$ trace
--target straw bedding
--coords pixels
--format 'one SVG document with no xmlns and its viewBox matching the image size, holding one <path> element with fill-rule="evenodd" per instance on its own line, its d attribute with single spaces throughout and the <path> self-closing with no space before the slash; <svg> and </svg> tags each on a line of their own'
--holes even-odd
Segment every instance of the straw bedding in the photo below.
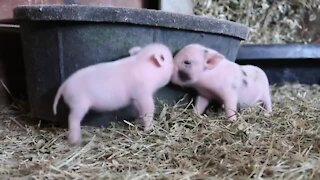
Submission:
<svg viewBox="0 0 320 180">
<path fill-rule="evenodd" d="M 320 0 L 241 0 L 193 0 L 194 4 L 194 15 L 213 17 L 241 23 L 248 26 L 250 29 L 250 35 L 245 43 L 308 43 L 320 42 L 320 34 L 319 30 L 320 22 Z"/>
<path fill-rule="evenodd" d="M 1 179 L 16 177 L 38 179 L 62 179 L 66 178 L 87 179 L 105 178 L 110 179 L 219 179 L 275 178 L 280 179 L 320 179 L 320 162 L 319 158 L 320 146 L 320 117 L 320 86 L 311 86 L 296 84 L 272 87 L 273 104 L 274 112 L 267 116 L 259 106 L 250 108 L 240 112 L 238 121 L 234 123 L 226 121 L 221 110 L 217 111 L 208 110 L 207 115 L 199 116 L 193 113 L 191 109 L 186 109 L 181 105 L 169 107 L 164 104 L 161 112 L 156 113 L 157 124 L 150 134 L 145 133 L 140 129 L 138 124 L 122 123 L 114 124 L 108 128 L 83 127 L 82 131 L 84 139 L 83 145 L 72 147 L 68 145 L 66 137 L 66 130 L 41 123 L 41 121 L 31 120 L 15 106 L 5 108 L 1 110 L 0 149 L 0 169 Z"/>
</svg>

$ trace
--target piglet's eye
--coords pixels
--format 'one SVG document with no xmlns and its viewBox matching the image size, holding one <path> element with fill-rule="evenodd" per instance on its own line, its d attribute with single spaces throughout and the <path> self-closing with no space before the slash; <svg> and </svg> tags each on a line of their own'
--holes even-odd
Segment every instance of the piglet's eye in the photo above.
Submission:
<svg viewBox="0 0 320 180">
<path fill-rule="evenodd" d="M 192 63 L 188 60 L 185 60 L 184 63 L 186 65 L 190 65 Z"/>
</svg>

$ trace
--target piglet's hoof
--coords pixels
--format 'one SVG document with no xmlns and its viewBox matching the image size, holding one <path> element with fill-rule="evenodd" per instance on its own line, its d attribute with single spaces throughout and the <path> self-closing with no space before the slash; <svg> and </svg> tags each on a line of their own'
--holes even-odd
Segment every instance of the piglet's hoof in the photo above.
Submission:
<svg viewBox="0 0 320 180">
<path fill-rule="evenodd" d="M 232 116 L 227 118 L 229 121 L 234 122 L 237 120 L 237 116 L 235 115 Z"/>
<path fill-rule="evenodd" d="M 152 123 L 148 123 L 147 125 L 147 122 L 144 126 L 144 131 L 147 132 L 151 131 L 153 128 L 153 124 Z"/>
<path fill-rule="evenodd" d="M 72 146 L 76 146 L 81 145 L 82 140 L 80 139 L 82 138 L 74 138 L 73 136 L 69 136 L 68 139 L 69 145 Z"/>
<path fill-rule="evenodd" d="M 271 115 L 269 112 L 265 112 L 264 115 L 264 116 L 268 118 L 272 116 Z"/>
<path fill-rule="evenodd" d="M 144 131 L 146 132 L 150 132 L 153 128 L 153 126 L 148 127 L 150 126 L 146 127 L 144 127 Z"/>
</svg>

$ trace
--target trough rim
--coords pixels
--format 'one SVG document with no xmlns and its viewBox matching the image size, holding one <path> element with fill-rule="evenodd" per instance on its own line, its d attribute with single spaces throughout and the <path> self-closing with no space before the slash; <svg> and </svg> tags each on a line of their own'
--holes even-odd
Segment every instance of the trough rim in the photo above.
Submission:
<svg viewBox="0 0 320 180">
<path fill-rule="evenodd" d="M 251 60 L 255 61 L 266 60 L 279 60 L 283 59 L 286 60 L 302 60 L 300 59 L 317 60 L 317 62 L 320 58 L 320 44 L 316 44 L 312 43 L 313 44 L 295 43 L 290 43 L 286 44 L 242 44 L 238 51 L 237 58 L 235 59 L 240 60 Z"/>
<path fill-rule="evenodd" d="M 14 19 L 21 21 L 66 21 L 100 22 L 123 23 L 130 24 L 152 26 L 201 32 L 207 33 L 220 34 L 234 37 L 243 40 L 247 39 L 249 32 L 249 28 L 242 24 L 236 22 L 209 17 L 193 15 L 182 14 L 158 10 L 139 8 L 108 7 L 85 5 L 20 5 L 13 9 Z"/>
</svg>

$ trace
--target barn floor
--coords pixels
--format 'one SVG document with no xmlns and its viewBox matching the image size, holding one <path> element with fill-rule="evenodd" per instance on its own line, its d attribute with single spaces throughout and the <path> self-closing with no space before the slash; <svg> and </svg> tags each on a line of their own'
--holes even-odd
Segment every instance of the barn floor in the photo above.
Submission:
<svg viewBox="0 0 320 180">
<path fill-rule="evenodd" d="M 14 177 L 38 179 L 63 179 L 67 178 L 84 179 L 95 179 L 99 178 L 114 179 L 201 179 L 216 178 L 237 179 L 260 178 L 292 179 L 320 179 L 320 86 L 308 86 L 295 84 L 278 87 L 272 87 L 273 103 L 274 112 L 269 116 L 264 114 L 258 106 L 241 112 L 240 120 L 234 123 L 225 121 L 222 113 L 210 111 L 207 116 L 197 116 L 190 111 L 177 107 L 164 107 L 161 113 L 156 116 L 158 121 L 153 131 L 149 134 L 144 133 L 137 126 L 129 123 L 117 124 L 105 129 L 88 127 L 82 129 L 84 144 L 80 147 L 72 147 L 68 145 L 66 138 L 66 129 L 62 129 L 48 126 L 42 128 L 41 121 L 26 121 L 27 117 L 13 106 L 1 110 L 0 145 L 0 178 L 5 179 Z"/>
</svg>

